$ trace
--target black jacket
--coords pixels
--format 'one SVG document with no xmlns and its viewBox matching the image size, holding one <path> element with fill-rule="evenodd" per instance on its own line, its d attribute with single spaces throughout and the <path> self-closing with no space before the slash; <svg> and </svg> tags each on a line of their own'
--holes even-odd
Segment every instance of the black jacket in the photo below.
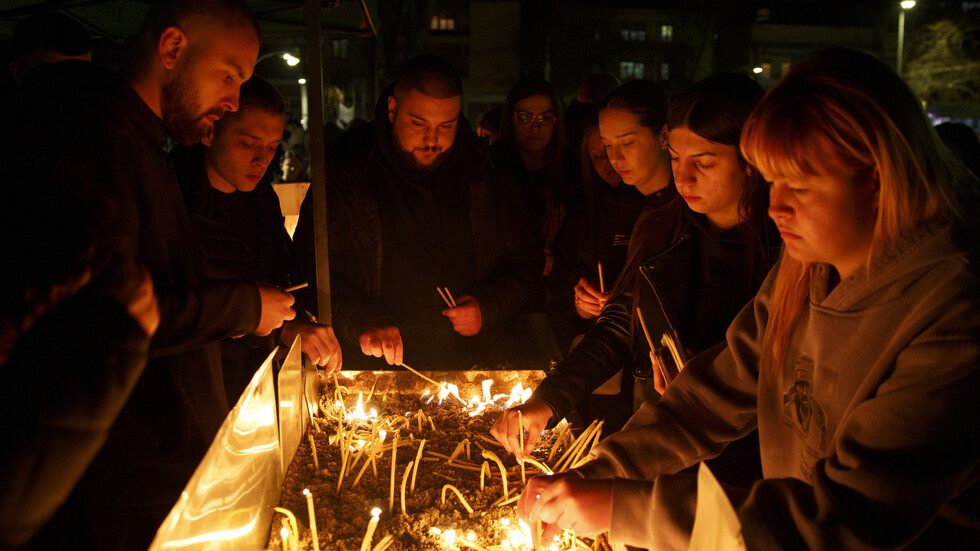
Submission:
<svg viewBox="0 0 980 551">
<path fill-rule="evenodd" d="M 553 271 L 548 280 L 547 310 L 549 324 L 561 351 L 567 356 L 574 338 L 585 333 L 594 321 L 581 318 L 574 307 L 574 288 L 580 278 L 587 278 L 599 286 L 598 262 L 602 264 L 604 286 L 607 293 L 611 290 L 626 262 L 630 239 L 635 222 L 645 208 L 657 208 L 663 201 L 657 196 L 645 197 L 632 186 L 625 184 L 613 187 L 600 181 L 594 185 L 594 192 L 588 193 L 585 201 L 568 216 L 559 233 L 553 249 L 555 255 Z M 676 189 L 671 185 L 665 190 L 666 200 L 677 198 Z"/>
<path fill-rule="evenodd" d="M 385 278 L 418 276 L 412 273 L 398 274 L 386 273 L 386 255 L 393 254 L 383 236 L 387 230 L 382 215 L 384 205 L 376 190 L 413 187 L 457 191 L 462 185 L 468 227 L 459 226 L 450 230 L 457 238 L 470 236 L 467 245 L 472 254 L 468 281 L 461 281 L 451 290 L 454 295 L 469 294 L 479 302 L 483 318 L 482 335 L 502 328 L 520 312 L 527 301 L 531 285 L 541 273 L 543 260 L 535 242 L 526 211 L 511 179 L 492 168 L 486 148 L 475 136 L 464 119 L 460 119 L 454 143 L 445 155 L 449 156 L 436 170 L 418 173 L 405 166 L 395 149 L 385 101 L 380 101 L 374 122 L 353 128 L 333 142 L 326 153 L 328 225 L 333 325 L 342 343 L 355 347 L 351 354 L 345 353 L 345 363 L 361 356 L 357 343 L 362 332 L 376 324 L 400 325 L 383 299 Z M 295 280 L 316 282 L 313 240 L 312 193 L 304 201 L 294 239 Z M 428 293 L 434 313 L 444 308 L 435 287 L 449 284 L 432 280 Z M 296 295 L 313 312 L 315 290 Z M 452 328 L 447 319 L 428 328 L 443 335 Z M 408 341 L 405 353 L 414 345 Z M 455 368 L 471 367 L 457 364 Z"/>
<path fill-rule="evenodd" d="M 721 341 L 728 326 L 745 303 L 752 298 L 764 279 L 775 257 L 775 248 L 766 251 L 768 262 L 761 262 L 746 279 L 746 245 L 738 226 L 713 237 L 702 215 L 696 214 L 684 207 L 679 234 L 666 249 L 642 262 L 636 276 L 641 278 L 639 304 L 655 346 L 659 346 L 660 336 L 673 327 L 679 335 L 682 345 L 692 356 Z M 568 414 L 574 405 L 623 368 L 625 377 L 632 375 L 650 376 L 649 348 L 642 330 L 632 316 L 633 293 L 629 290 L 611 299 L 583 340 L 557 368 L 556 372 L 544 379 L 532 396 L 548 403 L 558 420 Z"/>
<path fill-rule="evenodd" d="M 202 145 L 190 147 L 175 147 L 170 154 L 180 185 L 181 194 L 191 219 L 194 235 L 200 245 L 204 260 L 204 273 L 207 278 L 218 280 L 236 279 L 262 281 L 282 287 L 290 285 L 287 275 L 290 239 L 285 229 L 278 196 L 269 181 L 263 178 L 252 192 L 223 193 L 211 186 L 207 174 L 204 156 L 206 148 Z M 221 352 L 224 382 L 230 405 L 236 401 L 264 360 L 277 345 L 279 330 L 263 338 L 252 335 L 221 340 Z"/>
<path fill-rule="evenodd" d="M 205 453 L 228 410 L 221 374 L 219 339 L 252 332 L 258 324 L 260 308 L 258 291 L 252 282 L 207 280 L 204 276 L 202 262 L 164 143 L 165 129 L 162 121 L 123 79 L 91 63 L 68 61 L 37 68 L 25 82 L 25 102 L 18 111 L 24 116 L 7 133 L 17 139 L 5 152 L 5 166 L 28 166 L 49 177 L 61 179 L 104 199 L 102 232 L 117 237 L 120 256 L 150 269 L 162 319 L 151 343 L 150 359 L 103 446 L 69 500 L 45 531 L 56 538 L 38 546 L 71 546 L 107 549 L 146 547 Z M 89 283 L 95 289 L 115 283 L 107 276 Z M 66 463 L 77 458 L 64 456 Z"/>
<path fill-rule="evenodd" d="M 19 339 L 2 368 L 6 379 L 0 394 L 0 417 L 6 442 L 0 454 L 0 549 L 16 548 L 27 543 L 58 510 L 105 442 L 112 426 L 145 366 L 150 339 L 123 307 L 113 300 L 87 293 L 81 293 L 64 300 L 42 317 Z"/>
</svg>

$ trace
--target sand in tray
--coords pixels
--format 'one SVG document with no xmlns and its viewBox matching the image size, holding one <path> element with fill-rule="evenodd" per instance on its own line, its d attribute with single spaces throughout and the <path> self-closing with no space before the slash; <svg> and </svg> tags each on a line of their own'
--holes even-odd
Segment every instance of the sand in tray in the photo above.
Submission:
<svg viewBox="0 0 980 551">
<path fill-rule="evenodd" d="M 523 488 L 518 462 L 488 432 L 510 398 L 512 379 L 492 385 L 498 399 L 485 404 L 481 373 L 458 379 L 459 395 L 476 397 L 468 402 L 451 394 L 439 399 L 440 388 L 408 374 L 363 372 L 352 379 L 329 379 L 323 390 L 320 417 L 309 428 L 285 477 L 281 506 L 292 511 L 300 523 L 299 549 L 312 549 L 304 488 L 313 493 L 320 550 L 360 551 L 374 507 L 383 510 L 368 550 L 410 551 L 436 549 L 482 549 L 489 550 L 532 548 L 530 527 L 522 527 L 515 510 L 516 501 Z M 543 435 L 532 457 L 543 466 L 570 466 L 577 456 L 586 457 L 590 442 L 576 444 L 565 422 Z M 268 549 L 283 549 L 278 514 L 272 525 Z M 558 542 L 545 542 L 544 548 L 573 549 L 574 536 L 566 532 Z M 507 499 L 504 495 L 504 484 L 496 458 L 507 472 Z M 525 467 L 529 478 L 540 470 L 529 463 Z M 591 443 L 599 438 L 594 429 L 588 436 Z M 313 445 L 317 451 L 318 471 L 314 466 Z M 592 539 L 579 539 L 592 549 Z M 394 455 L 391 450 L 397 435 L 398 445 Z M 405 489 L 402 509 L 402 485 Z"/>
</svg>

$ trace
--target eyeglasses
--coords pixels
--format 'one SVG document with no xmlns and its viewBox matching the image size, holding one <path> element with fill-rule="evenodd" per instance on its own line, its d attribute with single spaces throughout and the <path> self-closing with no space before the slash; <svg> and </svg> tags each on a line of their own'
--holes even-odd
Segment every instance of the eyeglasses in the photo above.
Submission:
<svg viewBox="0 0 980 551">
<path fill-rule="evenodd" d="M 536 120 L 538 124 L 544 126 L 549 126 L 554 124 L 557 119 L 555 114 L 548 112 L 536 115 L 526 111 L 516 111 L 514 114 L 515 121 L 522 126 L 531 126 Z"/>
</svg>

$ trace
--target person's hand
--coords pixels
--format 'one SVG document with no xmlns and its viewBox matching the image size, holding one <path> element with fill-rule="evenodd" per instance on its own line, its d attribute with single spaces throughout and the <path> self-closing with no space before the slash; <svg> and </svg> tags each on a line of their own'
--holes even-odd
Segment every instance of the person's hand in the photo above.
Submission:
<svg viewBox="0 0 980 551">
<path fill-rule="evenodd" d="M 600 315 L 602 310 L 609 298 L 609 293 L 602 292 L 597 288 L 588 280 L 584 278 L 580 278 L 574 289 L 575 299 L 575 307 L 578 315 L 584 319 L 591 319 Z"/>
<path fill-rule="evenodd" d="M 301 348 L 311 362 L 323 368 L 327 374 L 339 371 L 342 365 L 342 355 L 339 343 L 331 326 L 322 325 L 314 322 L 302 320 L 294 320 L 284 324 L 283 330 L 281 334 L 281 340 L 289 346 L 298 334 L 301 339 Z"/>
<path fill-rule="evenodd" d="M 294 300 L 293 296 L 276 287 L 260 281 L 254 282 L 259 290 L 261 306 L 260 320 L 258 326 L 252 333 L 258 336 L 267 336 L 274 330 L 282 325 L 284 321 L 292 320 L 295 316 L 295 312 L 292 307 Z"/>
<path fill-rule="evenodd" d="M 472 336 L 478 334 L 482 327 L 482 312 L 479 305 L 475 299 L 467 295 L 462 295 L 457 303 L 456 307 L 443 310 L 442 314 L 448 318 L 452 322 L 454 330 L 462 336 Z"/>
<path fill-rule="evenodd" d="M 359 342 L 363 354 L 376 357 L 384 357 L 386 361 L 389 365 L 401 365 L 403 361 L 403 344 L 399 329 L 392 326 L 379 326 L 365 331 L 359 338 Z"/>
<path fill-rule="evenodd" d="M 532 398 L 523 404 L 507 409 L 491 428 L 491 435 L 503 445 L 507 451 L 513 453 L 519 459 L 531 454 L 540 435 L 547 425 L 552 415 L 551 407 L 543 401 Z M 526 435 L 524 439 L 524 449 L 520 447 L 520 430 L 526 430 Z M 523 419 L 523 428 L 519 424 L 519 418 Z"/>
<path fill-rule="evenodd" d="M 154 292 L 151 275 L 145 267 L 139 267 L 137 278 L 139 282 L 135 289 L 126 306 L 128 312 L 139 324 L 148 336 L 153 337 L 160 323 L 160 314 L 157 299 Z"/>
<path fill-rule="evenodd" d="M 554 475 L 538 475 L 529 480 L 517 505 L 517 514 L 531 527 L 540 519 L 543 529 L 542 541 L 550 541 L 561 529 L 572 530 L 578 535 L 589 536 L 608 531 L 611 523 L 612 487 L 612 479 L 585 479 L 573 471 Z"/>
<path fill-rule="evenodd" d="M 656 356 L 656 352 L 652 350 L 649 353 L 652 366 L 652 371 L 655 390 L 661 395 L 666 391 L 667 383 L 664 378 L 661 366 Z"/>
</svg>

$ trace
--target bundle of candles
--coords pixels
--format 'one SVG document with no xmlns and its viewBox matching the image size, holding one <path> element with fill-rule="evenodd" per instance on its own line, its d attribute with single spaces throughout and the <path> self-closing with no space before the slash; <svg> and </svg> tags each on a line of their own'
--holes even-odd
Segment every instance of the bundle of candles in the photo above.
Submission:
<svg viewBox="0 0 980 551">
<path fill-rule="evenodd" d="M 274 550 L 402 551 L 431 549 L 491 551 L 530 550 L 612 549 L 604 537 L 584 538 L 567 531 L 547 542 L 540 541 L 540 526 L 528 526 L 517 517 L 515 506 L 528 478 L 538 474 L 560 472 L 582 463 L 602 433 L 601 423 L 594 423 L 577 434 L 565 420 L 542 436 L 533 455 L 519 462 L 490 437 L 489 430 L 504 408 L 524 402 L 531 392 L 519 382 L 506 393 L 494 394 L 492 378 L 468 385 L 474 396 L 462 399 L 458 384 L 437 381 L 412 370 L 425 384 L 421 393 L 396 377 L 408 374 L 360 372 L 353 377 L 335 377 L 325 384 L 318 412 L 288 471 L 267 548 Z"/>
</svg>

